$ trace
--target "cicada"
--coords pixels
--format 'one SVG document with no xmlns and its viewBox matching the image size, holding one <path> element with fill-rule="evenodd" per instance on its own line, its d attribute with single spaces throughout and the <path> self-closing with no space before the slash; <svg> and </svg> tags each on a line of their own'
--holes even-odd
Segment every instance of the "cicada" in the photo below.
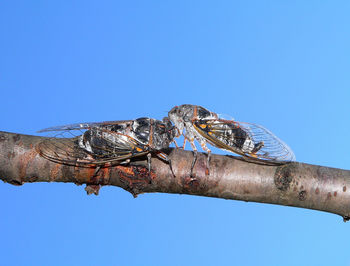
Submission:
<svg viewBox="0 0 350 266">
<path fill-rule="evenodd" d="M 184 139 L 183 149 L 187 140 L 190 143 L 195 155 L 192 167 L 194 166 L 197 155 L 197 149 L 194 141 L 197 140 L 200 144 L 203 150 L 208 153 L 208 165 L 210 158 L 211 151 L 207 146 L 208 143 L 218 148 L 238 154 L 249 160 L 266 164 L 279 164 L 295 160 L 294 154 L 288 146 L 271 132 L 262 126 L 251 123 L 241 122 L 225 119 L 221 119 L 218 114 L 212 112 L 201 106 L 187 104 L 174 107 L 168 114 L 169 118 L 174 124 L 177 130 L 176 137 L 183 135 Z"/>
<path fill-rule="evenodd" d="M 162 150 L 169 147 L 175 136 L 175 129 L 167 117 L 162 121 L 150 118 L 139 118 L 134 120 L 115 121 L 91 123 L 82 123 L 46 128 L 37 132 L 55 132 L 54 137 L 45 139 L 38 146 L 39 155 L 47 159 L 59 163 L 83 167 L 101 167 L 129 163 L 132 158 L 148 155 L 148 168 L 151 169 L 151 155 L 154 154 L 169 163 L 171 171 L 173 171 L 170 159 Z"/>
</svg>

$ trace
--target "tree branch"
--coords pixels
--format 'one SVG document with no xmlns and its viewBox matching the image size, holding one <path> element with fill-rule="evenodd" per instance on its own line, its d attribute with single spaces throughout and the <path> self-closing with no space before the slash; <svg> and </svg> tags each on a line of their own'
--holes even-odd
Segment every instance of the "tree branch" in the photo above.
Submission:
<svg viewBox="0 0 350 266">
<path fill-rule="evenodd" d="M 85 168 L 58 164 L 50 161 L 40 156 L 36 149 L 37 144 L 42 141 L 42 137 L 0 132 L 0 179 L 14 185 L 21 185 L 28 182 L 71 182 L 77 184 L 87 184 L 86 190 L 89 194 L 93 193 L 98 194 L 100 186 L 111 185 L 120 187 L 132 193 L 136 197 L 139 193 L 156 192 L 186 194 L 275 204 L 299 207 L 324 211 L 340 215 L 347 221 L 350 216 L 350 171 L 295 162 L 277 166 L 270 166 L 255 164 L 241 160 L 237 157 L 218 155 L 213 155 L 210 164 L 210 176 L 206 175 L 206 166 L 207 156 L 199 153 L 197 162 L 193 171 L 193 178 L 189 177 L 193 152 L 174 149 L 170 149 L 170 156 L 176 177 L 172 175 L 168 164 L 156 158 L 152 158 L 152 172 L 148 172 L 146 158 L 142 158 L 127 165 L 121 165 L 104 168 L 95 173 L 95 168 Z"/>
</svg>

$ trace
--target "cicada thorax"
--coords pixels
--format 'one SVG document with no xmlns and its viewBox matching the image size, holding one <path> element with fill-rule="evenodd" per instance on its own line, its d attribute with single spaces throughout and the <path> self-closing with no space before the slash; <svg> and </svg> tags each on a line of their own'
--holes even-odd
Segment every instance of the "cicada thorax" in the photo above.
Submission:
<svg viewBox="0 0 350 266">
<path fill-rule="evenodd" d="M 159 150 L 163 149 L 168 148 L 170 144 L 173 140 L 175 135 L 175 130 L 168 118 L 164 118 L 163 121 L 158 120 L 149 118 L 141 118 L 136 120 L 135 120 L 132 126 L 132 132 L 129 134 L 131 135 L 140 142 L 149 148 L 149 150 Z"/>
<path fill-rule="evenodd" d="M 174 138 L 176 134 L 176 130 L 168 118 L 164 118 L 162 122 L 158 120 L 153 121 L 152 132 L 152 143 L 151 148 L 157 150 L 161 150 L 169 147 L 170 143 L 173 142 Z"/>
<path fill-rule="evenodd" d="M 185 104 L 180 106 L 176 106 L 169 111 L 168 115 L 170 120 L 174 123 L 176 127 L 180 128 L 181 133 L 184 126 L 183 124 L 186 123 L 191 123 L 195 120 L 206 119 L 214 119 L 218 117 L 215 113 L 211 112 L 205 108 L 200 106 L 187 104 Z"/>
<path fill-rule="evenodd" d="M 176 137 L 183 135 L 185 139 L 185 142 L 189 141 L 193 149 L 196 151 L 194 141 L 195 139 L 199 141 L 204 148 L 205 144 L 205 139 L 198 133 L 194 127 L 194 122 L 199 120 L 203 120 L 216 119 L 218 118 L 217 114 L 211 112 L 205 108 L 196 105 L 185 104 L 180 106 L 176 106 L 169 111 L 168 115 L 171 122 L 173 122 L 177 132 Z"/>
</svg>

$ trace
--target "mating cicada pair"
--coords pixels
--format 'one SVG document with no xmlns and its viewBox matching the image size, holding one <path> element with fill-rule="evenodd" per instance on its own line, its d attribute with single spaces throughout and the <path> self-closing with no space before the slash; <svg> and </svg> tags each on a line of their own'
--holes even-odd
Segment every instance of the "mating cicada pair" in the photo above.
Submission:
<svg viewBox="0 0 350 266">
<path fill-rule="evenodd" d="M 294 154 L 288 146 L 268 130 L 261 126 L 255 124 L 222 119 L 215 113 L 197 105 L 182 105 L 174 107 L 162 121 L 150 118 L 141 118 L 133 120 L 92 123 L 81 123 L 70 125 L 47 128 L 38 132 L 45 132 L 50 131 L 55 132 L 54 138 L 48 138 L 41 142 L 38 147 L 40 155 L 54 162 L 83 167 L 101 167 L 128 163 L 136 157 L 147 156 L 149 171 L 151 167 L 151 156 L 155 155 L 168 163 L 173 174 L 171 162 L 164 150 L 173 142 L 177 145 L 175 141 L 176 137 L 184 136 L 184 148 L 186 141 L 190 143 L 195 155 L 192 163 L 191 174 L 197 158 L 197 149 L 195 145 L 195 141 L 199 142 L 203 150 L 208 153 L 208 166 L 211 152 L 206 144 L 241 155 L 245 158 L 252 161 L 267 164 L 278 164 L 295 160 Z"/>
</svg>

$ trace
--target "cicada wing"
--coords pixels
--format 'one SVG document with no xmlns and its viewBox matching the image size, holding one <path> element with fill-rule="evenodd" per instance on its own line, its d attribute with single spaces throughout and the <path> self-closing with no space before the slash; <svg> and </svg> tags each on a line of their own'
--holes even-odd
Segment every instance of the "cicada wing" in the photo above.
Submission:
<svg viewBox="0 0 350 266">
<path fill-rule="evenodd" d="M 93 124 L 94 123 L 77 123 L 75 124 L 70 124 L 58 126 L 55 126 L 39 130 L 37 133 L 50 132 L 68 131 L 75 130 L 81 130 L 90 128 Z"/>
<path fill-rule="evenodd" d="M 38 146 L 38 151 L 40 155 L 49 160 L 59 163 L 78 166 L 94 166 L 106 164 L 106 163 L 117 164 L 121 163 L 130 158 L 143 155 L 147 153 L 147 151 L 143 144 L 129 136 L 118 132 L 114 132 L 107 129 L 98 129 L 101 134 L 91 136 L 91 132 L 96 132 L 96 130 L 79 131 L 82 134 L 75 136 L 78 131 L 75 130 L 71 130 L 63 131 L 54 137 L 43 140 Z"/>
<path fill-rule="evenodd" d="M 117 132 L 113 131 L 108 127 L 99 127 L 88 131 L 82 135 L 79 139 L 79 147 L 84 149 L 91 153 L 94 157 L 104 159 L 104 158 L 117 159 L 124 159 L 133 157 L 140 156 L 147 153 L 149 146 L 142 143 L 129 135 L 128 132 Z"/>
<path fill-rule="evenodd" d="M 114 121 L 94 122 L 87 122 L 71 124 L 63 125 L 59 126 L 55 126 L 47 128 L 37 131 L 37 133 L 47 132 L 51 132 L 58 131 L 56 132 L 62 131 L 81 130 L 91 129 L 93 127 L 103 126 L 116 125 L 125 124 L 129 124 L 134 120 L 116 120 L 118 121 Z"/>
<path fill-rule="evenodd" d="M 295 161 L 295 157 L 294 154 L 287 144 L 286 144 L 270 131 L 262 126 L 251 123 L 242 122 L 238 122 L 230 120 L 206 120 L 202 121 L 195 121 L 194 125 L 197 131 L 213 145 L 219 148 L 227 150 L 248 157 L 254 160 L 256 159 L 273 162 Z M 253 144 L 250 149 L 244 147 L 246 139 L 251 140 Z M 233 136 L 233 131 L 235 135 Z"/>
<path fill-rule="evenodd" d="M 253 156 L 255 156 L 260 159 L 266 160 L 279 161 L 295 161 L 296 159 L 294 154 L 290 147 L 269 130 L 262 126 L 256 124 L 244 122 L 237 122 L 241 128 L 248 132 L 251 137 L 255 143 L 263 143 L 263 146 L 254 154 L 247 154 Z"/>
<path fill-rule="evenodd" d="M 87 166 L 92 165 L 95 160 L 91 155 L 84 150 L 79 148 L 77 144 L 79 138 L 47 138 L 38 144 L 37 149 L 39 154 L 43 157 L 49 160 L 54 162 L 59 163 L 70 165 L 83 166 Z"/>
</svg>

